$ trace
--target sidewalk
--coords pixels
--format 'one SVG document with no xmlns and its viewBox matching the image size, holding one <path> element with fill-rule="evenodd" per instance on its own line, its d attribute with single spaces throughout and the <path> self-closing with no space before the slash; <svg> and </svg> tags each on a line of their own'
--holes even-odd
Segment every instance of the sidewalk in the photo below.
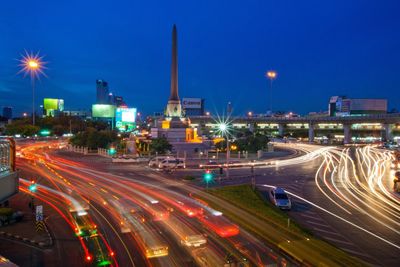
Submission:
<svg viewBox="0 0 400 267">
<path fill-rule="evenodd" d="M 34 246 L 41 247 L 49 247 L 53 245 L 53 240 L 45 223 L 44 229 L 38 232 L 36 231 L 35 216 L 31 209 L 29 207 L 29 202 L 32 198 L 21 192 L 8 201 L 10 202 L 9 207 L 16 211 L 22 211 L 24 214 L 22 221 L 14 223 L 0 227 L 0 237 L 14 240 L 27 243 Z"/>
</svg>

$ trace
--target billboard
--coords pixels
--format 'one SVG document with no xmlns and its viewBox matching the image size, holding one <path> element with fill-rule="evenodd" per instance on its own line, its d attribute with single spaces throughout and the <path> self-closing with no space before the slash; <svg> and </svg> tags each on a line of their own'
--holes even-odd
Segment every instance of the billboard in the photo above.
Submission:
<svg viewBox="0 0 400 267">
<path fill-rule="evenodd" d="M 44 98 L 44 104 L 43 106 L 45 110 L 56 110 L 63 111 L 64 109 L 64 100 L 62 99 Z"/>
<path fill-rule="evenodd" d="M 115 107 L 114 105 L 102 104 L 95 104 L 93 105 L 92 106 L 92 117 L 99 118 L 114 118 L 115 116 Z"/>
<path fill-rule="evenodd" d="M 135 125 L 137 110 L 136 108 L 117 108 L 116 111 L 116 128 L 117 128 L 121 131 L 132 131 L 135 127 Z"/>
<path fill-rule="evenodd" d="M 183 98 L 182 101 L 182 107 L 185 109 L 201 109 L 202 107 L 202 99 L 200 98 Z"/>
</svg>

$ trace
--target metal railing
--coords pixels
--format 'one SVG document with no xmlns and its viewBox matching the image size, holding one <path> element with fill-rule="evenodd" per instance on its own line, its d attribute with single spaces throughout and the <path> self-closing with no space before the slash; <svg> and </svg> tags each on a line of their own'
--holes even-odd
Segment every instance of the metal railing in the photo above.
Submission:
<svg viewBox="0 0 400 267">
<path fill-rule="evenodd" d="M 13 168 L 12 146 L 11 142 L 9 140 L 5 139 L 0 139 L 0 173 L 5 172 L 11 171 Z"/>
</svg>

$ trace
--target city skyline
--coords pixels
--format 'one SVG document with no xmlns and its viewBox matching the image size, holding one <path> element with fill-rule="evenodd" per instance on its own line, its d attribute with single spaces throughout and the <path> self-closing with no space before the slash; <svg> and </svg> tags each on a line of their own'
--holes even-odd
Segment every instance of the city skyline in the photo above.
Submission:
<svg viewBox="0 0 400 267">
<path fill-rule="evenodd" d="M 67 109 L 89 109 L 96 96 L 95 79 L 103 79 L 109 82 L 111 92 L 124 96 L 127 103 L 138 108 L 147 114 L 163 110 L 168 95 L 171 40 L 169 36 L 171 27 L 175 22 L 180 30 L 179 84 L 182 97 L 201 97 L 206 99 L 206 109 L 214 114 L 231 101 L 236 114 L 248 112 L 265 113 L 268 108 L 269 84 L 264 76 L 265 70 L 274 69 L 280 74 L 274 83 L 273 102 L 274 110 L 294 111 L 303 114 L 312 111 L 327 110 L 327 102 L 331 95 L 345 95 L 356 98 L 389 98 L 389 109 L 399 107 L 400 93 L 396 92 L 400 82 L 398 77 L 400 53 L 395 49 L 400 42 L 395 30 L 400 23 L 394 11 L 397 4 L 393 1 L 384 6 L 364 1 L 363 5 L 339 3 L 333 6 L 316 2 L 302 3 L 298 13 L 295 4 L 289 8 L 284 4 L 256 1 L 244 7 L 237 2 L 215 4 L 215 9 L 208 9 L 206 4 L 193 5 L 181 2 L 173 7 L 163 4 L 154 9 L 149 6 L 141 6 L 142 15 L 137 14 L 136 5 L 124 2 L 122 7 L 109 6 L 101 1 L 96 7 L 88 3 L 80 5 L 75 14 L 79 19 L 69 21 L 69 11 L 78 7 L 77 2 L 60 6 L 66 10 L 60 15 L 52 5 L 38 4 L 27 6 L 23 18 L 15 19 L 15 3 L 6 3 L 2 12 L 10 10 L 8 14 L 1 14 L 4 22 L 0 27 L 10 41 L 0 45 L 1 50 L 0 89 L 0 106 L 14 106 L 16 115 L 30 110 L 30 82 L 17 75 L 18 69 L 16 59 L 22 51 L 41 51 L 49 62 L 47 72 L 49 77 L 37 82 L 37 104 L 44 97 L 64 98 Z M 110 7 L 112 12 L 102 21 L 92 22 L 93 17 Z M 160 15 L 156 22 L 146 15 L 152 13 Z M 44 20 L 36 20 L 34 14 L 43 13 Z M 118 17 L 130 12 L 135 13 L 124 19 Z M 227 12 L 225 17 L 218 14 L 224 10 Z M 74 101 L 78 93 L 81 102 Z M 32 28 L 25 27 L 30 20 Z M 296 22 L 297 27 L 292 29 L 291 25 Z M 195 16 L 199 12 L 205 17 Z M 289 94 L 289 98 L 280 100 Z M 252 97 L 247 94 L 250 89 Z M 308 101 L 314 98 L 319 101 Z M 12 29 L 5 26 L 12 25 Z"/>
</svg>

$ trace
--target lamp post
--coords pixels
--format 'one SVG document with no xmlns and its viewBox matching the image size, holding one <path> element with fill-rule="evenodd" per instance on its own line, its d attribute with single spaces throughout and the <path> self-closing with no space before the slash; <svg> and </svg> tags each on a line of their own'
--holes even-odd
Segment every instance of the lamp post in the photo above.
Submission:
<svg viewBox="0 0 400 267">
<path fill-rule="evenodd" d="M 270 70 L 266 72 L 265 75 L 270 81 L 270 100 L 269 98 L 270 103 L 270 107 L 269 107 L 272 114 L 272 88 L 273 80 L 275 80 L 277 76 L 277 72 L 273 70 Z"/>
<path fill-rule="evenodd" d="M 39 56 L 39 53 L 33 54 L 34 53 L 29 53 L 25 51 L 25 55 L 22 55 L 22 58 L 18 61 L 20 61 L 19 67 L 20 65 L 21 69 L 18 73 L 24 72 L 24 76 L 29 75 L 31 80 L 32 94 L 32 123 L 34 127 L 35 125 L 35 79 L 39 77 L 40 73 L 46 76 L 43 70 L 45 67 L 46 62 L 42 62 L 43 56 Z"/>
<path fill-rule="evenodd" d="M 223 136 L 224 134 L 226 138 L 226 177 L 229 177 L 229 163 L 230 153 L 229 144 L 228 125 L 225 123 L 223 122 L 219 124 L 219 129 Z"/>
</svg>

